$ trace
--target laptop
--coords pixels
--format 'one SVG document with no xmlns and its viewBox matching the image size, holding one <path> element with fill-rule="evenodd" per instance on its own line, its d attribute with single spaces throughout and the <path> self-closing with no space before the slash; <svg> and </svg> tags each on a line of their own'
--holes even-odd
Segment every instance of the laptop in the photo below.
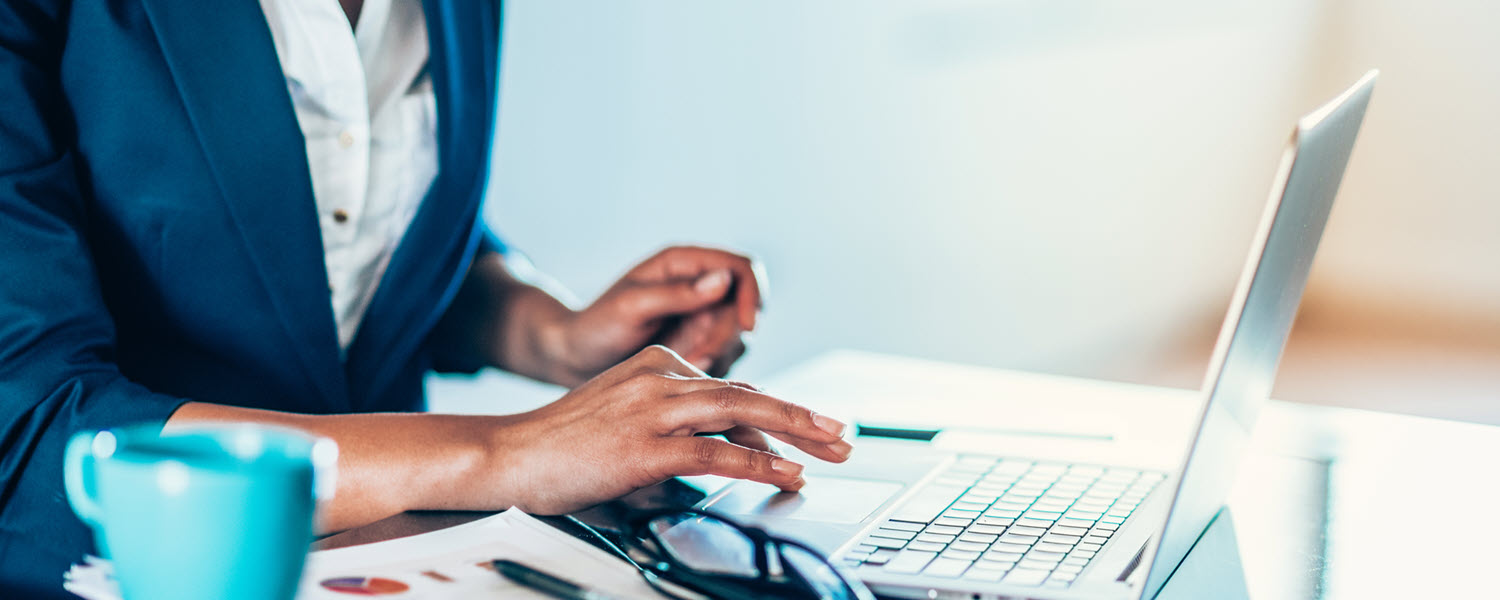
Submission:
<svg viewBox="0 0 1500 600">
<path fill-rule="evenodd" d="M 746 519 L 829 552 L 884 598 L 966 598 L 1133 599 L 1154 597 L 1221 510 L 1259 412 L 1269 393 L 1315 254 L 1378 74 L 1374 69 L 1337 97 L 1299 120 L 1281 160 L 1266 207 L 1219 336 L 1202 390 L 1203 409 L 1188 447 L 1164 468 L 1118 463 L 1119 455 L 1105 451 L 1081 461 L 1075 451 L 1064 460 L 1044 453 L 1014 457 L 998 446 L 989 453 L 957 453 L 910 442 L 865 437 L 849 464 L 808 466 L 809 484 L 802 494 L 774 494 L 758 484 L 731 483 L 706 496 L 697 506 Z M 994 414 L 955 418 L 953 425 L 974 428 L 976 419 L 994 418 Z"/>
</svg>

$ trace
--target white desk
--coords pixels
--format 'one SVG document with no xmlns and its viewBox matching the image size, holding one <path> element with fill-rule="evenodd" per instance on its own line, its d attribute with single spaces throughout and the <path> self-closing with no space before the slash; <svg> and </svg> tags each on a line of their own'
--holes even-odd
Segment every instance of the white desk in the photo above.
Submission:
<svg viewBox="0 0 1500 600">
<path fill-rule="evenodd" d="M 1248 458 L 1228 503 L 1233 527 L 1216 532 L 1209 552 L 1194 552 L 1187 567 L 1162 591 L 1161 599 L 1248 596 L 1252 598 L 1500 598 L 1500 586 L 1492 575 L 1500 566 L 1500 472 L 1490 462 L 1500 456 L 1500 428 L 1416 417 L 1272 401 L 1261 415 Z M 1017 433 L 944 433 L 934 443 L 959 448 L 984 443 L 988 452 L 1025 452 L 1058 444 L 1060 439 L 1019 433 L 1055 430 L 1058 422 L 1072 422 L 1071 431 L 1089 434 L 1123 433 L 1113 442 L 1120 455 L 1167 465 L 1180 460 L 1201 405 L 1199 393 L 965 366 L 855 352 L 834 352 L 766 382 L 768 392 L 865 424 L 934 425 L 951 411 L 976 416 L 969 421 L 998 424 Z"/>
<path fill-rule="evenodd" d="M 1159 596 L 1163 600 L 1248 597 L 1257 599 L 1500 598 L 1500 584 L 1491 583 L 1500 564 L 1500 477 L 1490 460 L 1500 457 L 1500 427 L 1272 401 L 1260 417 L 1252 448 L 1228 503 L 1230 519 L 1221 519 Z M 963 411 L 1004 431 L 945 432 L 933 442 L 957 448 L 983 443 L 986 451 L 1023 453 L 1060 443 L 1057 438 L 1032 433 L 1053 430 L 1061 418 L 1075 434 L 1093 435 L 1120 432 L 1117 440 L 1096 442 L 1113 446 L 1118 456 L 1166 465 L 1180 459 L 1200 407 L 1198 393 L 973 367 L 854 352 L 834 352 L 779 376 L 757 382 L 782 397 L 864 424 L 935 425 L 945 411 Z M 320 548 L 365 543 L 445 527 L 483 516 L 479 513 L 409 513 L 322 540 Z M 430 389 L 474 406 L 496 406 L 493 383 L 465 386 L 449 380 Z"/>
</svg>

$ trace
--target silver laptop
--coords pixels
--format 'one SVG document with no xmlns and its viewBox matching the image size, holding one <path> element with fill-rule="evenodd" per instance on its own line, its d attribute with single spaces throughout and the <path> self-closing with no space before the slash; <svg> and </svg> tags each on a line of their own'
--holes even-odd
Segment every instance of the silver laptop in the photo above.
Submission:
<svg viewBox="0 0 1500 600">
<path fill-rule="evenodd" d="M 730 484 L 701 501 L 698 506 L 734 514 L 826 550 L 857 573 L 878 595 L 902 598 L 1153 598 L 1219 512 L 1229 490 L 1257 415 L 1268 395 L 1321 236 L 1378 74 L 1372 70 L 1335 99 L 1299 120 L 1285 152 L 1205 378 L 1203 413 L 1183 459 L 1174 471 L 1114 463 L 1109 452 L 1085 462 L 1037 456 L 958 454 L 926 445 L 866 438 L 858 442 L 857 461 L 809 471 L 809 493 L 816 487 L 817 502 L 769 500 L 765 486 Z M 982 415 L 954 418 L 954 425 L 972 427 Z"/>
</svg>

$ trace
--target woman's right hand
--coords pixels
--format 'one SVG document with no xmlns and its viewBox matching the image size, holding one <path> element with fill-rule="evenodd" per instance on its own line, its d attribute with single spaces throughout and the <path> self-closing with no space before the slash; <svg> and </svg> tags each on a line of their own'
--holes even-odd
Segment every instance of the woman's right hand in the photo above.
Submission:
<svg viewBox="0 0 1500 600">
<path fill-rule="evenodd" d="M 531 412 L 513 416 L 493 431 L 487 453 L 488 472 L 478 477 L 490 490 L 473 490 L 481 504 L 490 495 L 489 510 L 514 506 L 536 514 L 559 514 L 579 510 L 676 476 L 711 474 L 772 484 L 791 492 L 803 487 L 802 466 L 772 452 L 763 437 L 767 434 L 828 462 L 843 462 L 853 448 L 841 438 L 846 425 L 804 407 L 772 397 L 749 385 L 709 377 L 664 346 L 651 346 L 575 389 L 553 403 Z M 725 433 L 728 441 L 699 434 Z"/>
</svg>

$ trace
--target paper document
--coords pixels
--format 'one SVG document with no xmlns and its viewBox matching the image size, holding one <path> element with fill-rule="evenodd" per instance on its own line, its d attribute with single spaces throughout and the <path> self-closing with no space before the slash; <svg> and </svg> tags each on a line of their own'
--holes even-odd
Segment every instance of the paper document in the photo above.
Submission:
<svg viewBox="0 0 1500 600">
<path fill-rule="evenodd" d="M 663 597 L 648 586 L 634 568 L 619 559 L 515 509 L 477 521 L 424 534 L 382 542 L 309 553 L 297 600 L 349 600 L 364 595 L 398 600 L 466 598 L 546 599 L 543 595 L 501 577 L 490 565 L 491 560 L 507 558 L 621 599 L 658 600 Z M 64 588 L 88 600 L 121 600 L 109 562 L 89 556 L 83 565 L 74 565 L 65 578 Z"/>
</svg>

